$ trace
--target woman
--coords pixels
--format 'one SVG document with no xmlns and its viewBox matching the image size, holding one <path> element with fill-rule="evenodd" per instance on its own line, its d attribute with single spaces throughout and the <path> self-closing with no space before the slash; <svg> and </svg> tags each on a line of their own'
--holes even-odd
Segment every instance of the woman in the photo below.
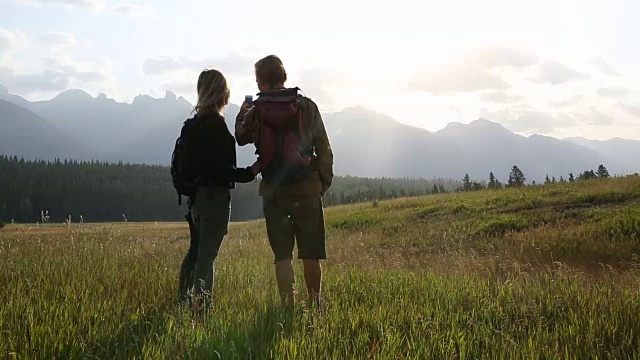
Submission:
<svg viewBox="0 0 640 360">
<path fill-rule="evenodd" d="M 193 220 L 190 248 L 182 263 L 179 282 L 179 301 L 185 303 L 188 299 L 188 293 L 192 287 L 194 296 L 193 309 L 199 311 L 207 307 L 210 303 L 214 277 L 214 262 L 227 229 L 230 216 L 230 190 L 235 187 L 235 182 L 249 183 L 255 179 L 254 167 L 236 168 L 236 157 L 235 140 L 226 125 L 223 113 L 229 101 L 230 93 L 226 79 L 219 71 L 211 69 L 201 72 L 197 85 L 198 100 L 194 110 L 195 116 L 185 122 L 181 136 L 186 139 L 188 151 L 188 168 L 192 170 L 192 178 L 201 178 L 194 197 L 190 199 L 190 214 Z"/>
</svg>

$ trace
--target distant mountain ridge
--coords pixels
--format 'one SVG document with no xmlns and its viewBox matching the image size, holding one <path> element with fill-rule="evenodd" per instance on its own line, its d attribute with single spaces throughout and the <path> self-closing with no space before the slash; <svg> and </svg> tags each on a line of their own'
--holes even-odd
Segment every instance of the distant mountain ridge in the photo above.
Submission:
<svg viewBox="0 0 640 360">
<path fill-rule="evenodd" d="M 98 155 L 72 137 L 66 134 L 36 114 L 12 102 L 0 99 L 0 153 L 14 155 L 19 155 L 26 158 L 50 158 L 51 153 L 61 158 L 72 158 L 88 160 Z"/>
<path fill-rule="evenodd" d="M 388 116 L 351 106 L 339 112 L 322 114 L 334 150 L 336 174 L 375 177 L 437 177 L 460 178 L 467 172 L 473 179 L 485 179 L 491 171 L 500 181 L 505 181 L 510 168 L 516 164 L 523 170 L 529 181 L 541 181 L 546 175 L 566 178 L 569 172 L 577 173 L 605 164 L 613 175 L 640 171 L 640 141 L 617 139 L 598 141 L 577 138 L 559 139 L 538 135 L 526 137 L 513 133 L 498 123 L 481 118 L 468 124 L 451 123 L 437 133 L 403 124 Z M 168 90 L 163 99 L 144 95 L 137 96 L 131 103 L 120 103 L 101 94 L 95 98 L 81 90 L 68 90 L 47 101 L 32 102 L 12 94 L 0 87 L 0 144 L 0 153 L 31 158 L 93 158 L 102 160 L 154 164 L 168 164 L 175 140 L 185 119 L 190 117 L 193 105 Z M 250 165 L 255 159 L 255 148 L 250 145 L 238 148 L 238 166 Z M 226 123 L 232 133 L 239 106 L 230 103 L 226 110 Z"/>
<path fill-rule="evenodd" d="M 640 141 L 619 138 L 619 137 L 604 141 L 592 140 L 576 137 L 572 138 L 567 138 L 563 141 L 568 141 L 587 147 L 607 156 L 616 159 L 626 159 L 625 161 L 630 168 L 630 170 L 637 171 L 640 166 Z"/>
</svg>

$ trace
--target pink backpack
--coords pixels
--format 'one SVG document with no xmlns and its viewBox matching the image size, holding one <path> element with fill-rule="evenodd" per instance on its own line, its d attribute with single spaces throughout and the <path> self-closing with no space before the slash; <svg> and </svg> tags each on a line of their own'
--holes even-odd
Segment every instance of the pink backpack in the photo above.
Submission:
<svg viewBox="0 0 640 360">
<path fill-rule="evenodd" d="M 254 102 L 256 121 L 258 132 L 255 144 L 263 180 L 270 185 L 279 186 L 286 186 L 294 184 L 306 178 L 312 174 L 311 160 L 313 156 L 313 148 L 311 142 L 312 137 L 310 124 L 305 123 L 303 113 L 304 109 L 300 106 L 300 98 L 303 96 L 298 94 L 299 87 L 277 91 L 260 93 L 258 99 Z"/>
</svg>

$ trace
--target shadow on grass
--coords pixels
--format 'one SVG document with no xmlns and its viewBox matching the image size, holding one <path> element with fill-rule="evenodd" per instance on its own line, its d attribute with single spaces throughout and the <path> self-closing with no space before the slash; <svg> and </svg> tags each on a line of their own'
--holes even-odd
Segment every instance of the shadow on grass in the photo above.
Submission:
<svg viewBox="0 0 640 360">
<path fill-rule="evenodd" d="M 211 339 L 205 342 L 199 347 L 190 349 L 187 358 L 194 359 L 272 359 L 277 358 L 274 350 L 279 339 L 290 337 L 294 332 L 294 323 L 296 318 L 293 310 L 288 310 L 278 305 L 270 304 L 256 306 L 253 311 L 254 317 L 246 323 L 244 327 L 235 328 L 224 335 L 225 340 Z"/>
<path fill-rule="evenodd" d="M 38 357 L 67 359 L 76 358 L 97 358 L 101 359 L 106 358 L 112 359 L 129 358 L 133 358 L 142 356 L 144 346 L 152 336 L 160 338 L 167 333 L 167 329 L 166 324 L 169 317 L 158 309 L 144 314 L 136 318 L 128 321 L 123 319 L 123 325 L 116 332 L 103 336 L 96 340 L 89 340 L 82 346 L 78 346 L 78 342 L 72 342 L 65 344 L 61 344 L 54 350 L 50 350 L 45 353 L 39 354 Z"/>
<path fill-rule="evenodd" d="M 255 306 L 245 320 L 222 325 L 215 309 L 202 317 L 195 316 L 186 309 L 177 309 L 171 304 L 163 304 L 157 308 L 146 312 L 136 317 L 124 318 L 118 330 L 107 333 L 103 332 L 101 337 L 87 341 L 84 346 L 79 347 L 77 342 L 66 343 L 46 352 L 29 352 L 39 358 L 84 358 L 115 359 L 148 358 L 160 355 L 166 358 L 203 359 L 269 359 L 276 358 L 275 348 L 280 339 L 285 339 L 293 335 L 297 316 L 297 310 L 288 310 L 277 304 L 264 303 Z M 200 333 L 205 336 L 201 338 L 185 327 L 192 320 L 204 327 Z M 187 323 L 181 324 L 185 319 Z"/>
</svg>

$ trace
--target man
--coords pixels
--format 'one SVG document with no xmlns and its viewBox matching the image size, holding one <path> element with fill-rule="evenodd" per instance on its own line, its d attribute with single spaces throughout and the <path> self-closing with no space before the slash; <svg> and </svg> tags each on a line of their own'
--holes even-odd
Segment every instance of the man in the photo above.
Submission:
<svg viewBox="0 0 640 360">
<path fill-rule="evenodd" d="M 322 197 L 331 185 L 333 177 L 333 154 L 321 115 L 316 104 L 310 99 L 298 94 L 298 88 L 288 89 L 284 86 L 287 76 L 282 62 L 276 55 L 270 55 L 258 61 L 255 65 L 256 80 L 260 93 L 253 106 L 244 103 L 236 120 L 235 135 L 239 146 L 253 143 L 256 147 L 262 177 L 259 192 L 263 199 L 263 208 L 269 242 L 275 257 L 275 273 L 282 304 L 291 305 L 294 301 L 294 274 L 292 263 L 294 243 L 298 244 L 298 258 L 303 260 L 304 277 L 309 298 L 319 308 L 322 278 L 320 260 L 326 258 L 324 219 Z"/>
</svg>

